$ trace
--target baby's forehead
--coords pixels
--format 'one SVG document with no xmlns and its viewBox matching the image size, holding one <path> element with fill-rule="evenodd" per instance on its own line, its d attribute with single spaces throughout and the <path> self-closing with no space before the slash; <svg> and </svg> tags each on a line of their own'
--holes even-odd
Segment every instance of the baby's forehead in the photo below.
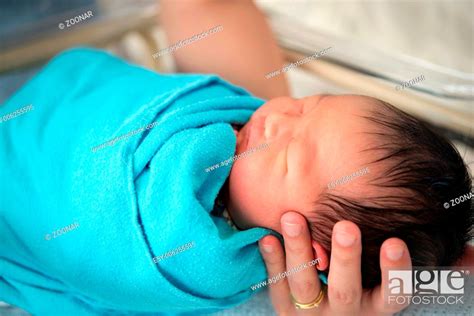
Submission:
<svg viewBox="0 0 474 316">
<path fill-rule="evenodd" d="M 366 108 L 370 108 L 383 106 L 384 102 L 378 99 L 369 96 L 359 95 L 349 95 L 351 94 L 341 95 L 324 94 L 320 95 L 317 95 L 305 97 L 300 99 L 301 102 L 303 102 L 305 107 L 312 108 L 316 106 L 324 106 L 331 103 L 331 106 L 352 107 Z"/>
<path fill-rule="evenodd" d="M 339 130 L 344 130 L 344 127 L 348 125 L 353 129 L 355 133 L 360 132 L 368 132 L 373 130 L 377 122 L 377 119 L 383 112 L 385 116 L 390 116 L 383 102 L 377 99 L 365 96 L 343 95 L 331 95 L 320 99 L 316 102 L 310 99 L 303 99 L 303 104 L 304 112 L 308 117 L 315 122 L 321 123 L 323 127 L 334 132 L 334 129 Z M 314 124 L 314 129 L 321 127 Z"/>
</svg>

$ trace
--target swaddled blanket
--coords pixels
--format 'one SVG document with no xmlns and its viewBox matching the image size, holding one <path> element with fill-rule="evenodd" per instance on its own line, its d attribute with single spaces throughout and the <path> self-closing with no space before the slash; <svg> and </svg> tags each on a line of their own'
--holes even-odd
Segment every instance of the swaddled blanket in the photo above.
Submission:
<svg viewBox="0 0 474 316">
<path fill-rule="evenodd" d="M 161 75 L 129 64 L 105 53 L 90 49 L 75 49 L 63 53 L 56 57 L 37 75 L 0 108 L 0 116 L 32 104 L 30 111 L 0 123 L 0 299 L 39 315 L 56 315 L 127 314 L 158 312 L 210 312 L 240 303 L 251 295 L 250 286 L 266 278 L 265 269 L 255 242 L 270 231 L 259 228 L 238 232 L 233 231 L 224 220 L 211 214 L 215 199 L 229 173 L 231 165 L 223 166 L 208 173 L 205 169 L 234 155 L 236 140 L 230 122 L 244 124 L 263 101 L 250 96 L 245 90 L 231 85 L 214 76 L 194 75 Z"/>
</svg>

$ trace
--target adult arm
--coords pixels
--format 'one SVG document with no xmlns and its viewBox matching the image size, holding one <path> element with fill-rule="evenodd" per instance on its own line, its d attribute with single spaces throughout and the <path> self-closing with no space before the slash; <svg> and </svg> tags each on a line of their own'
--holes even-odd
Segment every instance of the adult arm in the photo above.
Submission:
<svg viewBox="0 0 474 316">
<path fill-rule="evenodd" d="M 185 1 L 163 0 L 160 3 L 160 21 L 165 31 L 170 45 L 221 25 L 222 30 L 175 50 L 173 54 L 179 70 L 183 72 L 206 73 L 214 73 L 235 84 L 244 87 L 257 96 L 266 99 L 289 95 L 289 88 L 284 74 L 268 79 L 264 78 L 266 73 L 283 68 L 284 61 L 280 50 L 263 15 L 251 0 L 189 0 Z"/>
</svg>

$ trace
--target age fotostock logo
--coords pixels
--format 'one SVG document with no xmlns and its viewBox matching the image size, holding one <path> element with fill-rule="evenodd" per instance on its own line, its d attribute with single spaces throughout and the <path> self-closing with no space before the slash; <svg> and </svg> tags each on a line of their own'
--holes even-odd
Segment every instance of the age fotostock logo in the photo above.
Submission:
<svg viewBox="0 0 474 316">
<path fill-rule="evenodd" d="M 438 304 L 443 305 L 464 304 L 464 295 L 465 288 L 470 272 L 468 268 L 464 269 L 436 268 L 418 267 L 414 267 L 413 270 L 388 270 L 388 288 L 385 289 L 386 297 L 386 303 L 391 304 L 404 304 L 408 303 L 416 305 Z"/>
</svg>

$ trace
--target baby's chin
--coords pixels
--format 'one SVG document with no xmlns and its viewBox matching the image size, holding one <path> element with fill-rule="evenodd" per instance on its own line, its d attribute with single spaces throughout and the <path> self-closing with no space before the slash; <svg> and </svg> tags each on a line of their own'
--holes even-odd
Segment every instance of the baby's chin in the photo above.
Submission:
<svg viewBox="0 0 474 316">
<path fill-rule="evenodd" d="M 234 224 L 240 229 L 247 229 L 257 226 L 251 223 L 251 214 L 249 211 L 250 209 L 247 204 L 252 200 L 248 193 L 249 192 L 245 187 L 246 182 L 241 173 L 239 175 L 239 164 L 237 160 L 233 166 L 230 172 L 229 179 L 229 191 L 228 204 L 227 206 L 229 215 Z"/>
<path fill-rule="evenodd" d="M 229 180 L 229 198 L 227 206 L 229 215 L 234 224 L 240 229 L 243 230 L 258 227 L 262 227 L 278 231 L 279 227 L 278 220 L 275 220 L 275 215 L 278 214 L 278 210 L 269 210 L 269 208 L 264 206 L 263 200 L 257 187 L 256 187 L 247 179 L 238 173 L 238 168 L 232 168 Z"/>
<path fill-rule="evenodd" d="M 250 157 L 243 156 L 234 161 L 229 175 L 228 188 L 229 195 L 228 198 L 228 212 L 235 225 L 240 229 L 247 229 L 255 227 L 261 227 L 272 228 L 269 222 L 269 217 L 267 212 L 261 212 L 265 209 L 263 206 L 261 192 L 261 184 L 256 177 L 258 169 L 261 169 L 254 157 Z M 247 150 L 246 127 L 249 124 L 245 124 L 240 130 L 236 131 L 237 141 L 235 155 L 239 155 Z"/>
</svg>

